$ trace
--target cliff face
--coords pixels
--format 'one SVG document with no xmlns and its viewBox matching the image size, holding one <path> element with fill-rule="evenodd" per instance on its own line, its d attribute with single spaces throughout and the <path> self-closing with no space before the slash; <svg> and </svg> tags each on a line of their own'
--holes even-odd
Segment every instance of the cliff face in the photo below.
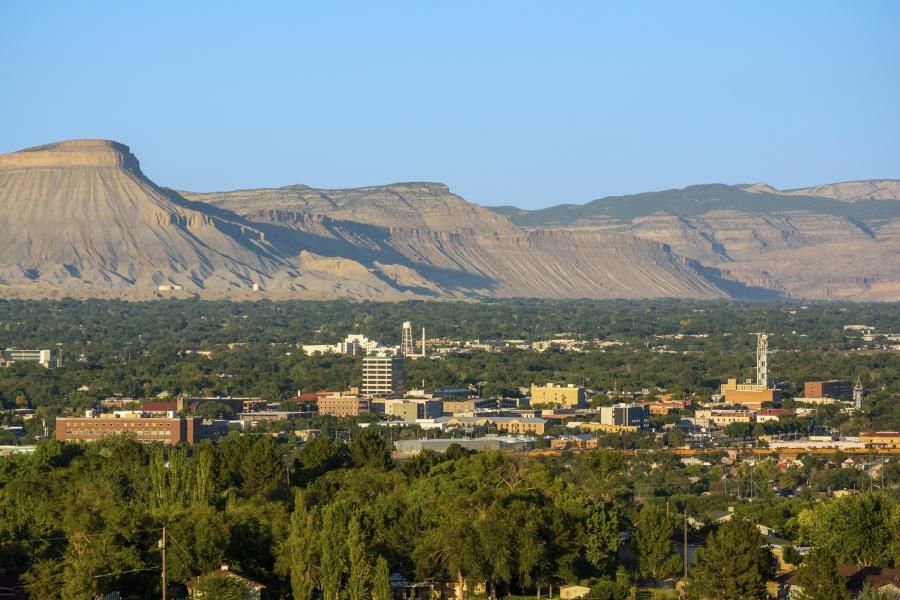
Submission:
<svg viewBox="0 0 900 600">
<path fill-rule="evenodd" d="M 581 206 L 564 205 L 535 212 L 505 207 L 500 210 L 514 221 L 530 227 L 627 234 L 668 245 L 674 252 L 717 270 L 726 280 L 804 298 L 900 301 L 900 180 L 879 180 L 825 185 L 783 192 L 765 184 L 745 186 L 694 186 L 685 189 L 602 199 Z"/>
<path fill-rule="evenodd" d="M 316 190 L 303 186 L 209 194 L 180 193 L 158 187 L 144 176 L 134 155 L 123 144 L 102 140 L 78 140 L 51 144 L 0 156 L 0 274 L 0 297 L 107 297 L 150 298 L 173 293 L 159 291 L 159 285 L 184 288 L 174 293 L 218 297 L 397 299 L 509 296 L 572 297 L 725 296 L 712 276 L 663 245 L 627 236 L 613 237 L 554 231 L 525 232 L 506 217 L 461 199 L 441 184 L 413 183 L 349 190 Z"/>
<path fill-rule="evenodd" d="M 793 297 L 900 300 L 900 203 L 891 200 L 896 181 L 856 182 L 783 192 L 760 183 L 753 186 L 708 185 L 529 211 L 512 208 L 490 209 L 467 202 L 439 183 L 404 183 L 347 190 L 318 190 L 304 186 L 198 194 L 161 188 L 145 177 L 128 146 L 105 140 L 73 140 L 0 155 L 0 297 L 160 297 L 159 285 L 182 286 L 178 293 L 220 298 L 460 298 L 513 296 L 557 298 L 737 297 Z"/>
</svg>

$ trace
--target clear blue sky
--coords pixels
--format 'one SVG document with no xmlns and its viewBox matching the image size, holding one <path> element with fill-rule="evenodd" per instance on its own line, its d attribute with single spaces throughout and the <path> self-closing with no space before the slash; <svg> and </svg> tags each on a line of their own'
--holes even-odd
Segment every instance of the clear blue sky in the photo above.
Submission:
<svg viewBox="0 0 900 600">
<path fill-rule="evenodd" d="M 472 201 L 534 208 L 564 202 L 583 202 L 597 197 L 712 182 L 765 182 L 785 188 L 850 179 L 900 177 L 900 1 L 783 2 L 408 2 L 39 2 L 0 2 L 0 153 L 72 137 L 109 137 L 130 145 L 150 177 L 163 186 L 202 191 L 302 183 L 323 187 L 344 187 L 409 180 L 441 181 Z"/>
</svg>

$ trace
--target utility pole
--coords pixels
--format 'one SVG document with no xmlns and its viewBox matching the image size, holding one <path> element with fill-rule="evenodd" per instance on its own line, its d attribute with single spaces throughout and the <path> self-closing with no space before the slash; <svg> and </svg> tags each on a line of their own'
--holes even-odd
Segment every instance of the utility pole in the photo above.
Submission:
<svg viewBox="0 0 900 600">
<path fill-rule="evenodd" d="M 687 586 L 687 503 L 684 506 L 684 582 Z"/>
<path fill-rule="evenodd" d="M 162 539 L 160 543 L 161 554 L 162 560 L 162 600 L 166 600 L 166 589 L 167 585 L 166 580 L 166 529 L 167 528 L 163 527 L 162 532 Z"/>
</svg>

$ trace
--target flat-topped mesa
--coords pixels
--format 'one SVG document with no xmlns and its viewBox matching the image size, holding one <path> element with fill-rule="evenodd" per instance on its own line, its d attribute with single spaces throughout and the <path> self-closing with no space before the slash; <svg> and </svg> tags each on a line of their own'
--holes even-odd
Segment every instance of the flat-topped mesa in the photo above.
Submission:
<svg viewBox="0 0 900 600">
<path fill-rule="evenodd" d="M 110 140 L 86 139 L 84 140 L 69 140 L 35 147 L 7 154 L 0 155 L 0 171 L 39 169 L 79 168 L 123 168 L 141 176 L 139 162 L 126 145 Z"/>
</svg>

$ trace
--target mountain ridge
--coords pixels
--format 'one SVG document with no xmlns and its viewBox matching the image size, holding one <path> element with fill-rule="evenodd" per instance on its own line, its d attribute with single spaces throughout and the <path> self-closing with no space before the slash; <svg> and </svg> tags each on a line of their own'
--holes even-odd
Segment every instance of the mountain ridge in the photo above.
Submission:
<svg viewBox="0 0 900 600">
<path fill-rule="evenodd" d="M 404 182 L 358 188 L 317 189 L 303 184 L 216 192 L 178 191 L 157 185 L 143 174 L 136 156 L 123 144 L 107 140 L 69 140 L 0 156 L 0 231 L 8 232 L 0 241 L 0 297 L 116 297 L 142 299 L 191 294 L 212 298 L 472 299 L 498 297 L 591 298 L 693 297 L 900 299 L 900 203 L 892 202 L 896 180 L 848 182 L 782 191 L 760 183 L 737 186 L 709 184 L 526 211 L 511 207 L 485 207 L 467 201 L 439 182 Z M 809 189 L 817 189 L 825 196 L 808 196 Z"/>
</svg>

